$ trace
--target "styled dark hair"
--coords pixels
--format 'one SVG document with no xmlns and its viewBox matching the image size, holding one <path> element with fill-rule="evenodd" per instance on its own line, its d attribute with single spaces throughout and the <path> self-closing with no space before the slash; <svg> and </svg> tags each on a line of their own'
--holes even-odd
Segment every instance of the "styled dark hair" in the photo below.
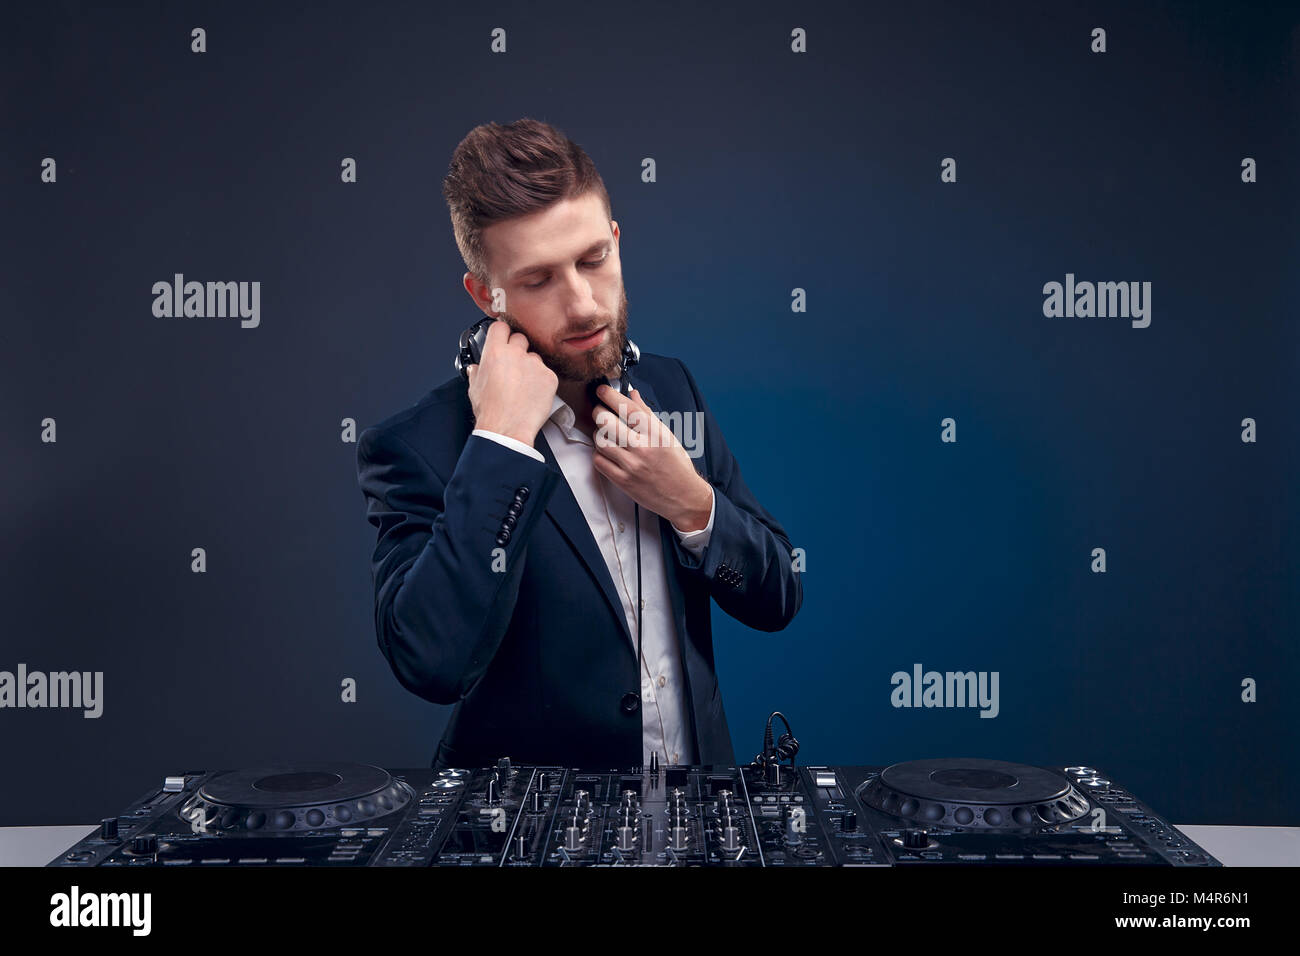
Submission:
<svg viewBox="0 0 1300 956">
<path fill-rule="evenodd" d="M 481 231 L 489 225 L 540 210 L 562 200 L 579 197 L 595 190 L 603 202 L 607 219 L 613 218 L 607 190 L 590 157 L 561 131 L 542 121 L 524 118 L 502 126 L 493 122 L 474 127 L 455 149 L 443 185 L 443 194 L 448 204 L 455 240 L 468 270 L 484 284 L 490 284 Z"/>
</svg>

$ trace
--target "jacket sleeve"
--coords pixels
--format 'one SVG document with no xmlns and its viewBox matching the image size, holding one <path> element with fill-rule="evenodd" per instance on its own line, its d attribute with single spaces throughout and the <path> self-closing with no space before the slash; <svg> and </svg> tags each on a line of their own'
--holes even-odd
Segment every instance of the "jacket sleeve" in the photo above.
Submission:
<svg viewBox="0 0 1300 956">
<path fill-rule="evenodd" d="M 481 436 L 469 436 L 451 476 L 445 482 L 416 450 L 390 431 L 369 428 L 361 434 L 357 451 L 359 484 L 367 503 L 367 520 L 379 530 L 372 561 L 375 596 L 375 622 L 378 644 L 402 686 L 433 703 L 450 704 L 463 699 L 483 677 L 506 632 L 516 603 L 528 540 L 561 476 L 551 466 Z"/>
<path fill-rule="evenodd" d="M 690 371 L 678 360 L 703 419 L 703 461 L 708 462 L 712 472 L 704 475 L 714 489 L 714 527 L 704 552 L 697 557 L 674 540 L 675 555 L 682 566 L 709 581 L 710 594 L 725 613 L 750 627 L 765 631 L 779 631 L 787 626 L 801 607 L 803 594 L 800 574 L 793 569 L 792 548 L 784 529 L 759 503 L 742 478 L 740 466 L 729 450 L 719 426 L 705 402 Z"/>
</svg>

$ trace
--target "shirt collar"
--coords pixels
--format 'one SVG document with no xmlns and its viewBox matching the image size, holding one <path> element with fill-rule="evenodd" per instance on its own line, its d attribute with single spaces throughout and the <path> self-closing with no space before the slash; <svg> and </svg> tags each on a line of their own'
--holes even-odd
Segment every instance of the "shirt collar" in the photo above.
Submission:
<svg viewBox="0 0 1300 956">
<path fill-rule="evenodd" d="M 553 399 L 551 411 L 548 420 L 554 423 L 570 438 L 590 443 L 586 437 L 574 428 L 576 416 L 572 408 L 557 394 Z M 613 378 L 609 380 L 611 386 L 617 392 L 622 378 Z"/>
</svg>

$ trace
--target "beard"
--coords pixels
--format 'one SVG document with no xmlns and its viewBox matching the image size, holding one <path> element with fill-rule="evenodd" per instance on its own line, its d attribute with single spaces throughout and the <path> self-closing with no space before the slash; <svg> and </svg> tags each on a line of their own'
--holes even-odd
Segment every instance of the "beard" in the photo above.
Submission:
<svg viewBox="0 0 1300 956">
<path fill-rule="evenodd" d="M 599 317 L 586 328 L 566 328 L 560 332 L 560 339 L 569 338 L 593 332 L 602 326 L 607 326 L 607 335 L 603 343 L 577 355 L 571 351 L 560 351 L 564 348 L 559 339 L 546 343 L 538 342 L 529 337 L 530 351 L 535 352 L 560 380 L 585 384 L 606 377 L 612 378 L 620 371 L 623 348 L 627 340 L 627 297 L 624 289 L 620 289 L 620 302 L 614 315 L 607 317 Z M 512 330 L 528 335 L 508 311 L 500 316 Z"/>
</svg>

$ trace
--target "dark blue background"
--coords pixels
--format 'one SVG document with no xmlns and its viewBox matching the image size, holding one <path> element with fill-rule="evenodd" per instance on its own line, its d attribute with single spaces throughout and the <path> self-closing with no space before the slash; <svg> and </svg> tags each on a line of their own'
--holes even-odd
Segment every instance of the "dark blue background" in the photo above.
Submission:
<svg viewBox="0 0 1300 956">
<path fill-rule="evenodd" d="M 440 187 L 453 147 L 476 124 L 531 116 L 557 124 L 591 154 L 612 194 L 634 337 L 645 350 L 682 357 L 695 374 L 755 492 L 807 555 L 804 609 L 784 633 L 754 633 L 714 610 L 718 666 L 739 760 L 754 755 L 769 710 L 789 715 L 806 762 L 854 764 L 961 755 L 1100 767 L 1176 823 L 1298 824 L 1300 508 L 1297 504 L 1298 8 L 1257 4 L 1004 4 L 987 11 L 957 2 L 866 8 L 858 4 L 502 4 L 441 9 L 428 5 L 35 4 L 3 34 L 3 344 L 0 375 L 4 561 L 0 669 L 105 671 L 104 717 L 86 721 L 78 710 L 0 710 L 0 825 L 94 822 L 175 772 L 327 757 L 392 767 L 427 766 L 448 712 L 402 690 L 375 645 L 369 557 L 375 541 L 339 422 L 354 417 L 361 431 L 449 377 L 457 332 L 474 318 Z M 931 669 L 1000 671 L 1000 714 L 890 707 L 890 674 L 918 662 Z M 198 281 L 261 281 L 262 323 L 153 317 L 151 285 L 178 272 Z M 1043 283 L 1077 279 L 1152 282 L 1152 323 L 1042 316 Z M 339 183 L 342 157 L 358 159 L 359 183 Z M 207 28 L 208 53 L 189 53 L 191 27 Z M 58 159 L 58 185 L 38 181 L 43 157 Z M 508 29 L 508 53 L 489 53 L 490 30 Z M 939 182 L 940 159 L 957 158 L 958 183 Z M 1259 161 L 1259 183 L 1239 181 L 1243 156 Z M 1107 29 L 1109 52 L 1089 53 L 1091 29 Z M 58 444 L 39 442 L 44 417 L 58 419 Z M 940 443 L 940 419 L 956 418 L 958 443 Z M 794 26 L 808 30 L 808 54 L 789 51 Z M 792 288 L 807 289 L 808 314 L 790 313 Z M 194 546 L 207 548 L 208 573 L 190 573 Z M 1242 418 L 1258 420 L 1258 443 L 1240 442 Z M 1092 548 L 1106 548 L 1108 573 L 1090 573 Z M 340 702 L 342 678 L 358 680 L 358 702 Z M 1258 680 L 1258 703 L 1239 700 L 1245 676 Z M 639 181 L 645 156 L 656 158 L 658 182 Z"/>
</svg>

